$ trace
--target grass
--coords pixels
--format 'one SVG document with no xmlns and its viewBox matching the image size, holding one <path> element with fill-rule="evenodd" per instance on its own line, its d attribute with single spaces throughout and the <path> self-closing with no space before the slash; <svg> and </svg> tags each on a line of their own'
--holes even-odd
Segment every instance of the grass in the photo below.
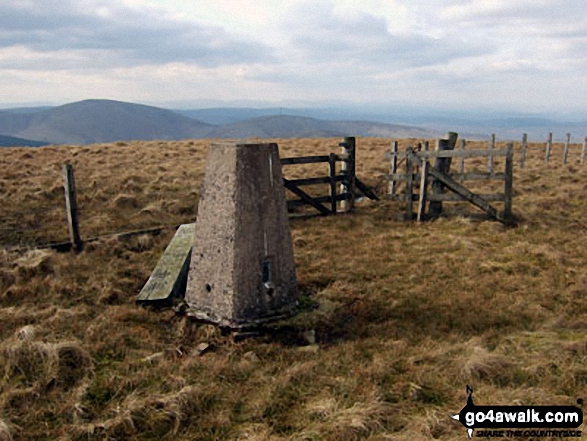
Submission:
<svg viewBox="0 0 587 441">
<path fill-rule="evenodd" d="M 508 229 L 495 222 L 473 220 L 463 215 L 476 210 L 468 205 L 451 204 L 451 216 L 423 224 L 400 222 L 402 203 L 362 202 L 352 215 L 291 221 L 297 270 L 305 311 L 285 323 L 274 324 L 263 337 L 236 342 L 212 326 L 195 323 L 171 309 L 157 310 L 135 306 L 134 300 L 174 232 L 167 230 L 157 236 L 105 238 L 88 244 L 80 254 L 36 250 L 0 252 L 0 440 L 98 439 L 257 440 L 413 440 L 424 439 L 463 440 L 465 430 L 449 417 L 465 405 L 467 383 L 474 387 L 477 404 L 574 404 L 587 393 L 587 289 L 584 209 L 587 168 L 575 163 L 562 166 L 556 145 L 549 166 L 544 166 L 541 146 L 530 144 L 526 170 L 516 168 L 514 210 L 520 226 Z M 49 204 L 61 204 L 60 163 L 74 162 L 82 212 L 82 234 L 89 236 L 148 225 L 193 222 L 207 145 L 202 141 L 179 142 L 137 142 L 102 145 L 3 150 L 0 184 L 3 218 L 33 210 L 41 200 Z M 382 154 L 390 148 L 386 140 L 359 139 L 357 174 L 370 185 L 387 186 L 381 179 L 389 167 Z M 329 153 L 339 140 L 278 140 L 283 156 Z M 26 236 L 27 240 L 43 240 L 50 234 L 66 234 L 60 215 L 42 220 L 42 228 Z M 294 178 L 327 171 L 300 166 L 285 170 Z M 316 345 L 305 344 L 304 331 L 315 330 Z M 213 348 L 199 357 L 194 349 L 204 341 Z M 11 230 L 1 236 L 5 244 L 14 239 Z M 483 168 L 484 162 L 471 160 L 471 167 Z M 401 140 L 400 149 L 414 141 Z"/>
</svg>

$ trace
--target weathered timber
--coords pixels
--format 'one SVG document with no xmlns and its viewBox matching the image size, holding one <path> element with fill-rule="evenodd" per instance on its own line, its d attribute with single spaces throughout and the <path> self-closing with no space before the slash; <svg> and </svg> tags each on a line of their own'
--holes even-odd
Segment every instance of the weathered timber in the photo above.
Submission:
<svg viewBox="0 0 587 441">
<path fill-rule="evenodd" d="M 398 141 L 393 141 L 391 146 L 392 150 L 390 156 L 390 175 L 392 176 L 397 173 L 398 151 Z M 396 193 L 397 185 L 396 181 L 392 178 L 389 184 L 388 195 L 392 195 Z"/>
<path fill-rule="evenodd" d="M 336 159 L 336 155 L 332 153 L 329 156 L 329 193 L 331 205 L 330 209 L 333 215 L 337 213 L 337 202 L 336 198 L 337 192 Z"/>
<path fill-rule="evenodd" d="M 585 137 L 583 144 L 581 156 L 581 164 L 583 164 L 585 163 L 585 159 L 587 152 L 587 137 Z"/>
<path fill-rule="evenodd" d="M 564 148 L 563 157 L 563 164 L 567 164 L 569 150 L 570 144 L 571 134 L 569 133 L 566 134 L 566 139 Z"/>
<path fill-rule="evenodd" d="M 415 155 L 421 158 L 446 158 L 463 157 L 467 158 L 484 157 L 491 155 L 495 157 L 505 157 L 507 154 L 507 149 L 497 149 L 493 150 L 487 149 L 474 149 L 470 150 L 465 150 L 461 152 L 460 150 L 427 151 L 414 152 Z M 397 152 L 397 159 L 402 159 L 406 157 L 406 152 Z M 390 154 L 385 154 L 385 158 L 389 158 Z"/>
<path fill-rule="evenodd" d="M 436 195 L 428 193 L 426 197 L 428 202 L 434 201 L 451 202 L 461 202 L 463 201 L 467 202 L 468 201 L 456 193 L 452 193 L 436 194 Z M 477 195 L 482 198 L 489 202 L 505 202 L 505 193 L 493 193 L 487 194 L 483 193 L 478 193 Z M 394 201 L 405 201 L 407 197 L 403 194 L 396 194 L 394 195 L 389 195 L 386 199 Z M 412 194 L 412 201 L 419 201 L 419 194 Z"/>
<path fill-rule="evenodd" d="M 526 156 L 527 144 L 528 137 L 527 133 L 524 133 L 522 138 L 522 142 L 520 158 L 520 168 L 524 169 L 525 165 Z"/>
<path fill-rule="evenodd" d="M 428 173 L 443 183 L 445 187 L 458 194 L 471 203 L 484 211 L 495 219 L 506 224 L 510 224 L 509 220 L 504 219 L 503 215 L 486 201 L 478 195 L 472 192 L 447 175 L 433 168 L 431 168 Z"/>
<path fill-rule="evenodd" d="M 417 221 L 420 222 L 424 220 L 426 207 L 427 196 L 428 176 L 429 162 L 426 160 L 424 160 L 421 167 L 421 172 L 419 200 L 418 206 L 417 217 Z"/>
<path fill-rule="evenodd" d="M 458 135 L 454 132 L 449 132 L 447 139 L 441 139 L 437 140 L 436 151 L 437 152 L 445 151 L 454 149 Z M 437 156 L 433 168 L 437 173 L 448 174 L 450 169 L 451 161 L 451 157 L 445 157 L 447 158 Z M 429 203 L 429 213 L 433 218 L 437 218 L 442 213 L 442 202 L 438 201 L 434 201 Z M 433 179 L 431 186 L 431 194 L 443 194 L 444 185 L 442 181 L 438 179 Z"/>
<path fill-rule="evenodd" d="M 303 206 L 308 204 L 305 200 L 299 199 L 287 200 L 287 209 Z M 311 197 L 314 202 L 321 204 L 325 204 L 332 203 L 332 198 L 329 194 L 328 196 Z M 342 201 L 351 197 L 351 193 L 345 193 L 343 194 L 337 194 L 334 198 L 336 202 Z"/>
<path fill-rule="evenodd" d="M 506 175 L 505 184 L 505 201 L 503 217 L 506 222 L 510 223 L 513 219 L 512 214 L 513 183 L 513 174 L 514 160 L 513 155 L 514 147 L 513 143 L 509 143 L 507 146 L 508 155 L 506 156 L 505 165 L 505 177 Z"/>
<path fill-rule="evenodd" d="M 465 158 L 463 154 L 461 157 L 460 155 L 459 166 L 459 172 L 464 175 L 465 162 Z M 466 142 L 464 139 L 461 139 L 459 143 L 459 151 L 461 154 L 465 151 Z"/>
<path fill-rule="evenodd" d="M 348 212 L 352 210 L 354 202 L 355 176 L 355 148 L 356 146 L 355 137 L 345 137 L 341 143 L 339 143 L 342 155 L 347 155 L 347 159 L 342 162 L 341 169 L 341 174 L 346 175 L 346 180 L 343 180 L 340 186 L 340 193 L 351 193 L 352 197 L 341 201 L 340 206 L 340 212 Z"/>
<path fill-rule="evenodd" d="M 549 162 L 552 146 L 553 135 L 550 131 L 546 145 L 545 159 L 545 163 L 548 164 Z"/>
<path fill-rule="evenodd" d="M 330 183 L 332 177 L 328 176 L 323 177 L 319 177 L 299 179 L 294 179 L 288 180 L 292 185 L 299 186 L 304 186 L 320 184 Z M 334 178 L 335 182 L 340 182 L 344 180 L 346 176 L 340 175 L 336 175 L 332 178 Z"/>
<path fill-rule="evenodd" d="M 371 188 L 370 188 L 362 182 L 359 178 L 355 176 L 355 187 L 360 190 L 363 194 L 365 196 L 372 200 L 379 200 L 379 198 Z"/>
<path fill-rule="evenodd" d="M 287 158 L 281 158 L 281 165 L 304 164 L 327 162 L 329 161 L 329 155 L 320 155 L 318 156 L 295 157 Z"/>
<path fill-rule="evenodd" d="M 283 178 L 283 183 L 286 189 L 290 190 L 291 192 L 295 194 L 303 201 L 307 204 L 312 206 L 318 210 L 322 214 L 326 215 L 330 214 L 330 210 L 320 203 L 316 202 L 316 198 L 313 198 L 297 186 L 292 184 L 287 178 Z"/>
<path fill-rule="evenodd" d="M 483 172 L 470 172 L 468 173 L 451 173 L 451 177 L 454 179 L 464 181 L 472 181 L 495 180 L 505 180 L 505 173 L 501 172 L 490 174 Z M 405 173 L 395 173 L 397 174 L 387 176 L 388 179 L 396 181 L 404 181 L 407 179 Z M 419 179 L 419 174 L 414 178 Z"/>
<path fill-rule="evenodd" d="M 488 171 L 489 173 L 493 173 L 494 169 L 494 157 L 495 156 L 492 155 L 488 156 Z M 491 134 L 489 146 L 489 150 L 493 151 L 495 148 L 496 135 L 495 134 Z"/>
<path fill-rule="evenodd" d="M 407 151 L 408 155 L 406 159 L 406 174 L 407 178 L 406 185 L 406 192 L 405 196 L 406 206 L 405 220 L 411 221 L 413 218 L 413 172 L 414 164 L 412 152 L 411 147 Z"/>
<path fill-rule="evenodd" d="M 180 226 L 158 262 L 154 270 L 146 283 L 135 300 L 139 303 L 167 303 L 184 297 L 187 283 L 187 279 L 195 230 L 195 224 L 185 224 Z"/>
<path fill-rule="evenodd" d="M 73 250 L 80 250 L 82 246 L 82 242 L 79 227 L 78 213 L 75 182 L 73 165 L 69 164 L 64 164 L 62 168 L 63 179 L 66 211 L 66 216 L 70 240 Z"/>
</svg>

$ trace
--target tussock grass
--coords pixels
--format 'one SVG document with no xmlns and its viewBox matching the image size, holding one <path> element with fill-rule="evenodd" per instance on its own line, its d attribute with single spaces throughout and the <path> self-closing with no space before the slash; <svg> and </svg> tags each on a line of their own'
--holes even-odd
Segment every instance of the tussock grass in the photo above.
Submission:
<svg viewBox="0 0 587 441">
<path fill-rule="evenodd" d="M 573 404 L 587 392 L 587 250 L 584 246 L 587 168 L 577 165 L 573 149 L 569 166 L 562 166 L 556 144 L 550 166 L 544 167 L 542 146 L 530 143 L 526 170 L 515 169 L 514 211 L 520 222 L 516 229 L 468 216 L 478 212 L 467 204 L 446 204 L 450 216 L 426 224 L 401 222 L 403 203 L 363 201 L 352 215 L 291 221 L 303 311 L 293 319 L 269 325 L 261 337 L 235 342 L 213 326 L 195 323 L 171 309 L 138 308 L 133 301 L 174 233 L 168 230 L 156 236 L 143 235 L 121 240 L 113 236 L 88 243 L 79 254 L 40 250 L 0 252 L 0 440 L 70 439 L 285 440 L 413 440 L 424 439 L 463 440 L 463 427 L 449 418 L 466 404 L 465 384 L 473 385 L 477 404 Z M 61 209 L 52 214 L 24 215 L 37 207 L 61 204 L 60 164 L 67 161 L 75 165 L 83 235 L 87 237 L 107 232 L 194 221 L 207 146 L 205 141 L 131 142 L 98 145 L 4 150 L 0 162 L 0 215 L 1 242 L 32 241 L 67 235 Z M 362 180 L 385 191 L 383 177 L 389 166 L 382 154 L 390 148 L 387 140 L 359 139 L 357 172 Z M 322 140 L 277 140 L 283 157 L 338 152 L 338 139 Z M 324 175 L 328 167 L 292 166 L 284 170 L 290 178 Z M 467 170 L 485 170 L 485 160 L 467 161 Z M 207 342 L 211 349 L 198 356 L 198 344 Z M 313 329 L 316 343 L 310 344 L 304 334 Z M 402 149 L 418 140 L 400 140 Z M 467 148 L 484 148 L 481 143 L 469 143 Z M 23 232 L 21 225 L 38 228 Z"/>
</svg>

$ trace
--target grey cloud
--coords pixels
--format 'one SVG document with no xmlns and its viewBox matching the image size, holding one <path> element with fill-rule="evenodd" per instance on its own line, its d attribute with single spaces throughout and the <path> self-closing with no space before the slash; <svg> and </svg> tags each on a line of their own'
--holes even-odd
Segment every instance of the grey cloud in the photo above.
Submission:
<svg viewBox="0 0 587 441">
<path fill-rule="evenodd" d="M 221 28 L 204 26 L 199 24 L 158 16 L 153 11 L 131 9 L 106 1 L 100 3 L 111 12 L 106 15 L 99 15 L 96 10 L 84 11 L 80 5 L 72 0 L 35 1 L 35 8 L 22 6 L 22 1 L 5 0 L 0 6 L 0 47 L 24 46 L 32 50 L 44 52 L 62 50 L 87 51 L 109 51 L 118 55 L 117 62 L 127 65 L 164 63 L 182 61 L 189 61 L 206 67 L 272 59 L 272 52 L 267 46 L 232 36 Z"/>
<path fill-rule="evenodd" d="M 334 13 L 332 4 L 306 3 L 293 14 L 301 19 L 285 23 L 291 30 L 291 41 L 295 47 L 310 59 L 318 63 L 335 60 L 348 63 L 366 70 L 379 70 L 383 68 L 398 68 L 431 66 L 445 63 L 454 59 L 481 55 L 492 52 L 494 48 L 488 44 L 469 43 L 456 32 L 447 37 L 437 38 L 422 34 L 394 34 L 390 32 L 384 19 L 367 14 L 358 15 L 351 17 L 341 16 Z"/>
</svg>

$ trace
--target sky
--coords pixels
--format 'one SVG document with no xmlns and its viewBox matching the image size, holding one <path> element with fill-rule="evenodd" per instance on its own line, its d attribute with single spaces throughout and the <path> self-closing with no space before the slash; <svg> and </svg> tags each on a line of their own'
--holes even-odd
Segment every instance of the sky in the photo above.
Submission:
<svg viewBox="0 0 587 441">
<path fill-rule="evenodd" d="M 444 107 L 503 109 L 527 112 L 582 112 L 587 109 L 587 8 L 583 0 L 250 0 L 2 0 L 0 4 L 0 107 L 33 104 L 60 104 L 94 97 L 182 108 L 218 105 L 342 105 L 392 106 L 398 104 Z"/>
</svg>

